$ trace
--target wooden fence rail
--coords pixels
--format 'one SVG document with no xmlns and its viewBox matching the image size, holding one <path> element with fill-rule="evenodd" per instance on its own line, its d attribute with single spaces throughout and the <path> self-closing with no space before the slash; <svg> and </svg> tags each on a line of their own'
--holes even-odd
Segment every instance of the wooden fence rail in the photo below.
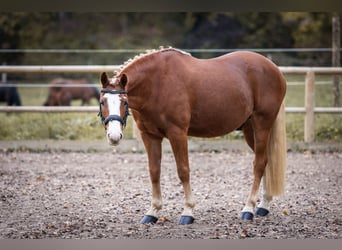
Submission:
<svg viewBox="0 0 342 250">
<path fill-rule="evenodd" d="M 98 112 L 100 107 L 96 106 L 0 106 L 0 112 L 52 112 L 56 113 L 61 112 L 69 113 L 76 112 L 81 112 L 85 113 L 90 112 Z M 326 107 L 315 107 L 313 111 L 316 113 L 335 114 L 342 113 L 342 108 Z M 285 110 L 288 113 L 294 113 L 305 114 L 306 112 L 306 108 L 304 107 L 286 107 Z"/>
<path fill-rule="evenodd" d="M 112 72 L 119 69 L 119 66 L 115 65 L 114 66 L 100 65 L 47 65 L 39 66 L 41 65 L 31 66 L 15 66 L 3 65 L 1 66 L 0 67 L 0 73 L 99 73 L 103 71 L 108 72 Z"/>
<path fill-rule="evenodd" d="M 331 75 L 342 74 L 342 67 L 284 67 L 282 66 L 278 68 L 285 74 L 305 74 L 305 107 L 286 107 L 285 110 L 288 113 L 304 113 L 304 141 L 309 143 L 314 141 L 314 114 L 319 113 L 342 114 L 342 108 L 324 107 L 315 107 L 315 74 L 329 74 Z M 2 65 L 0 68 L 0 73 L 80 73 L 99 73 L 103 71 L 108 72 L 112 72 L 120 68 L 116 65 L 112 66 L 96 65 L 74 65 L 70 66 L 64 65 L 34 66 L 12 66 Z M 20 107 L 0 106 L 0 112 L 98 112 L 98 106 L 78 107 L 74 106 L 60 107 L 24 106 Z"/>
<path fill-rule="evenodd" d="M 23 65 L 19 66 L 13 65 L 0 65 L 0 73 L 99 73 L 103 71 L 110 72 L 114 72 L 112 71 L 117 70 L 121 67 L 118 65 L 114 65 L 110 66 L 106 65 L 39 65 L 31 66 L 33 65 L 27 66 Z M 303 67 L 283 66 L 278 67 L 283 73 L 298 74 L 305 74 L 309 71 L 313 71 L 317 74 L 342 74 L 342 67 Z"/>
</svg>

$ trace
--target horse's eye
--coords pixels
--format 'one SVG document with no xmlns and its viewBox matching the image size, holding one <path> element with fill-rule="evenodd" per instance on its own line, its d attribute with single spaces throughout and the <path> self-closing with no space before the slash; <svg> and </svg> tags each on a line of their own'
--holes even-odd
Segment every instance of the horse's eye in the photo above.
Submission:
<svg viewBox="0 0 342 250">
<path fill-rule="evenodd" d="M 104 101 L 100 101 L 100 105 L 104 105 Z"/>
</svg>

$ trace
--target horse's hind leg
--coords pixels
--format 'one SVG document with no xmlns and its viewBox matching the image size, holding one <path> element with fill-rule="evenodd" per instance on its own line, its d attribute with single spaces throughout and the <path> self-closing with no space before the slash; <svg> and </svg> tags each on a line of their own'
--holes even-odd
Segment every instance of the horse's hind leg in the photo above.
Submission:
<svg viewBox="0 0 342 250">
<path fill-rule="evenodd" d="M 272 196 L 267 193 L 266 188 L 266 179 L 265 177 L 261 178 L 263 179 L 262 192 L 261 201 L 259 205 L 257 207 L 255 214 L 259 216 L 265 216 L 269 213 L 269 209 L 270 203 L 272 199 Z"/>
<path fill-rule="evenodd" d="M 260 184 L 267 162 L 267 147 L 269 139 L 270 131 L 272 126 L 264 121 L 263 117 L 253 117 L 254 143 L 254 149 L 255 157 L 253 165 L 253 172 L 254 176 L 251 190 L 241 214 L 241 218 L 247 220 L 252 220 L 254 215 L 254 209 L 256 205 Z"/>
<path fill-rule="evenodd" d="M 261 201 L 257 208 L 255 212 L 256 215 L 261 216 L 266 216 L 269 212 L 269 204 L 272 200 L 272 196 L 267 193 L 266 190 L 266 181 L 265 177 L 263 177 L 262 194 Z M 252 120 L 248 120 L 242 128 L 242 130 L 244 134 L 245 139 L 250 148 L 254 151 L 254 133 L 251 121 Z M 248 215 L 244 215 L 244 217 L 252 217 L 251 214 L 246 214 Z M 246 208 L 244 209 L 247 211 L 252 212 L 254 211 L 249 211 L 252 209 Z"/>
<path fill-rule="evenodd" d="M 194 220 L 193 211 L 195 204 L 193 197 L 190 182 L 190 172 L 188 156 L 188 145 L 187 138 L 186 134 L 178 134 L 169 138 L 170 142 L 176 161 L 178 175 L 183 187 L 185 198 L 184 209 L 182 215 L 180 219 L 179 224 L 192 224 Z"/>
<path fill-rule="evenodd" d="M 156 223 L 158 219 L 158 212 L 162 207 L 162 201 L 160 184 L 161 160 L 162 153 L 161 149 L 161 145 L 162 139 L 153 137 L 146 134 L 142 132 L 141 137 L 143 141 L 147 152 L 148 158 L 149 169 L 150 177 L 152 188 L 152 195 L 151 206 L 150 208 L 141 221 L 142 224 Z"/>
<path fill-rule="evenodd" d="M 254 151 L 254 133 L 252 125 L 250 118 L 249 120 L 247 120 L 242 128 L 243 134 L 244 132 L 244 137 L 249 147 Z"/>
</svg>

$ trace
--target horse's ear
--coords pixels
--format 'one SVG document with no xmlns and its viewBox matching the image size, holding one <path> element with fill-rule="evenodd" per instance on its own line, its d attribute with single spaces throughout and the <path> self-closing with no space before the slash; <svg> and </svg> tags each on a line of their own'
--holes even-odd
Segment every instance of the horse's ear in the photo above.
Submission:
<svg viewBox="0 0 342 250">
<path fill-rule="evenodd" d="M 103 88 L 106 88 L 109 84 L 110 83 L 107 75 L 106 72 L 102 72 L 100 78 L 101 83 Z"/>
<path fill-rule="evenodd" d="M 120 84 L 124 89 L 128 81 L 127 75 L 125 74 L 123 74 L 120 79 L 119 85 Z"/>
</svg>

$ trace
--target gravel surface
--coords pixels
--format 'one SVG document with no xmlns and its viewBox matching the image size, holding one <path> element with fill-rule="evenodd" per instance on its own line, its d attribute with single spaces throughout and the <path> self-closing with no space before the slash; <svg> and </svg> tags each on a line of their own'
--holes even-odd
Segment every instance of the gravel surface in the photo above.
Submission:
<svg viewBox="0 0 342 250">
<path fill-rule="evenodd" d="M 178 179 L 173 155 L 169 152 L 163 153 L 162 168 L 162 187 L 164 206 L 159 221 L 154 225 L 141 225 L 140 221 L 150 204 L 150 187 L 146 155 L 141 153 L 97 152 L 81 152 L 57 150 L 36 152 L 21 150 L 15 151 L 2 148 L 0 166 L 0 239 L 39 238 L 68 238 L 171 239 L 236 239 L 243 238 L 292 239 L 312 238 L 336 239 L 342 237 L 342 201 L 341 197 L 342 171 L 342 151 L 328 152 L 318 151 L 288 152 L 287 184 L 286 193 L 281 197 L 275 197 L 271 207 L 271 213 L 265 218 L 255 218 L 253 222 L 240 221 L 239 215 L 250 188 L 253 156 L 249 150 L 207 151 L 209 150 L 190 152 L 192 186 L 197 203 L 195 211 L 195 222 L 191 225 L 178 225 L 183 203 L 183 193 Z"/>
</svg>

